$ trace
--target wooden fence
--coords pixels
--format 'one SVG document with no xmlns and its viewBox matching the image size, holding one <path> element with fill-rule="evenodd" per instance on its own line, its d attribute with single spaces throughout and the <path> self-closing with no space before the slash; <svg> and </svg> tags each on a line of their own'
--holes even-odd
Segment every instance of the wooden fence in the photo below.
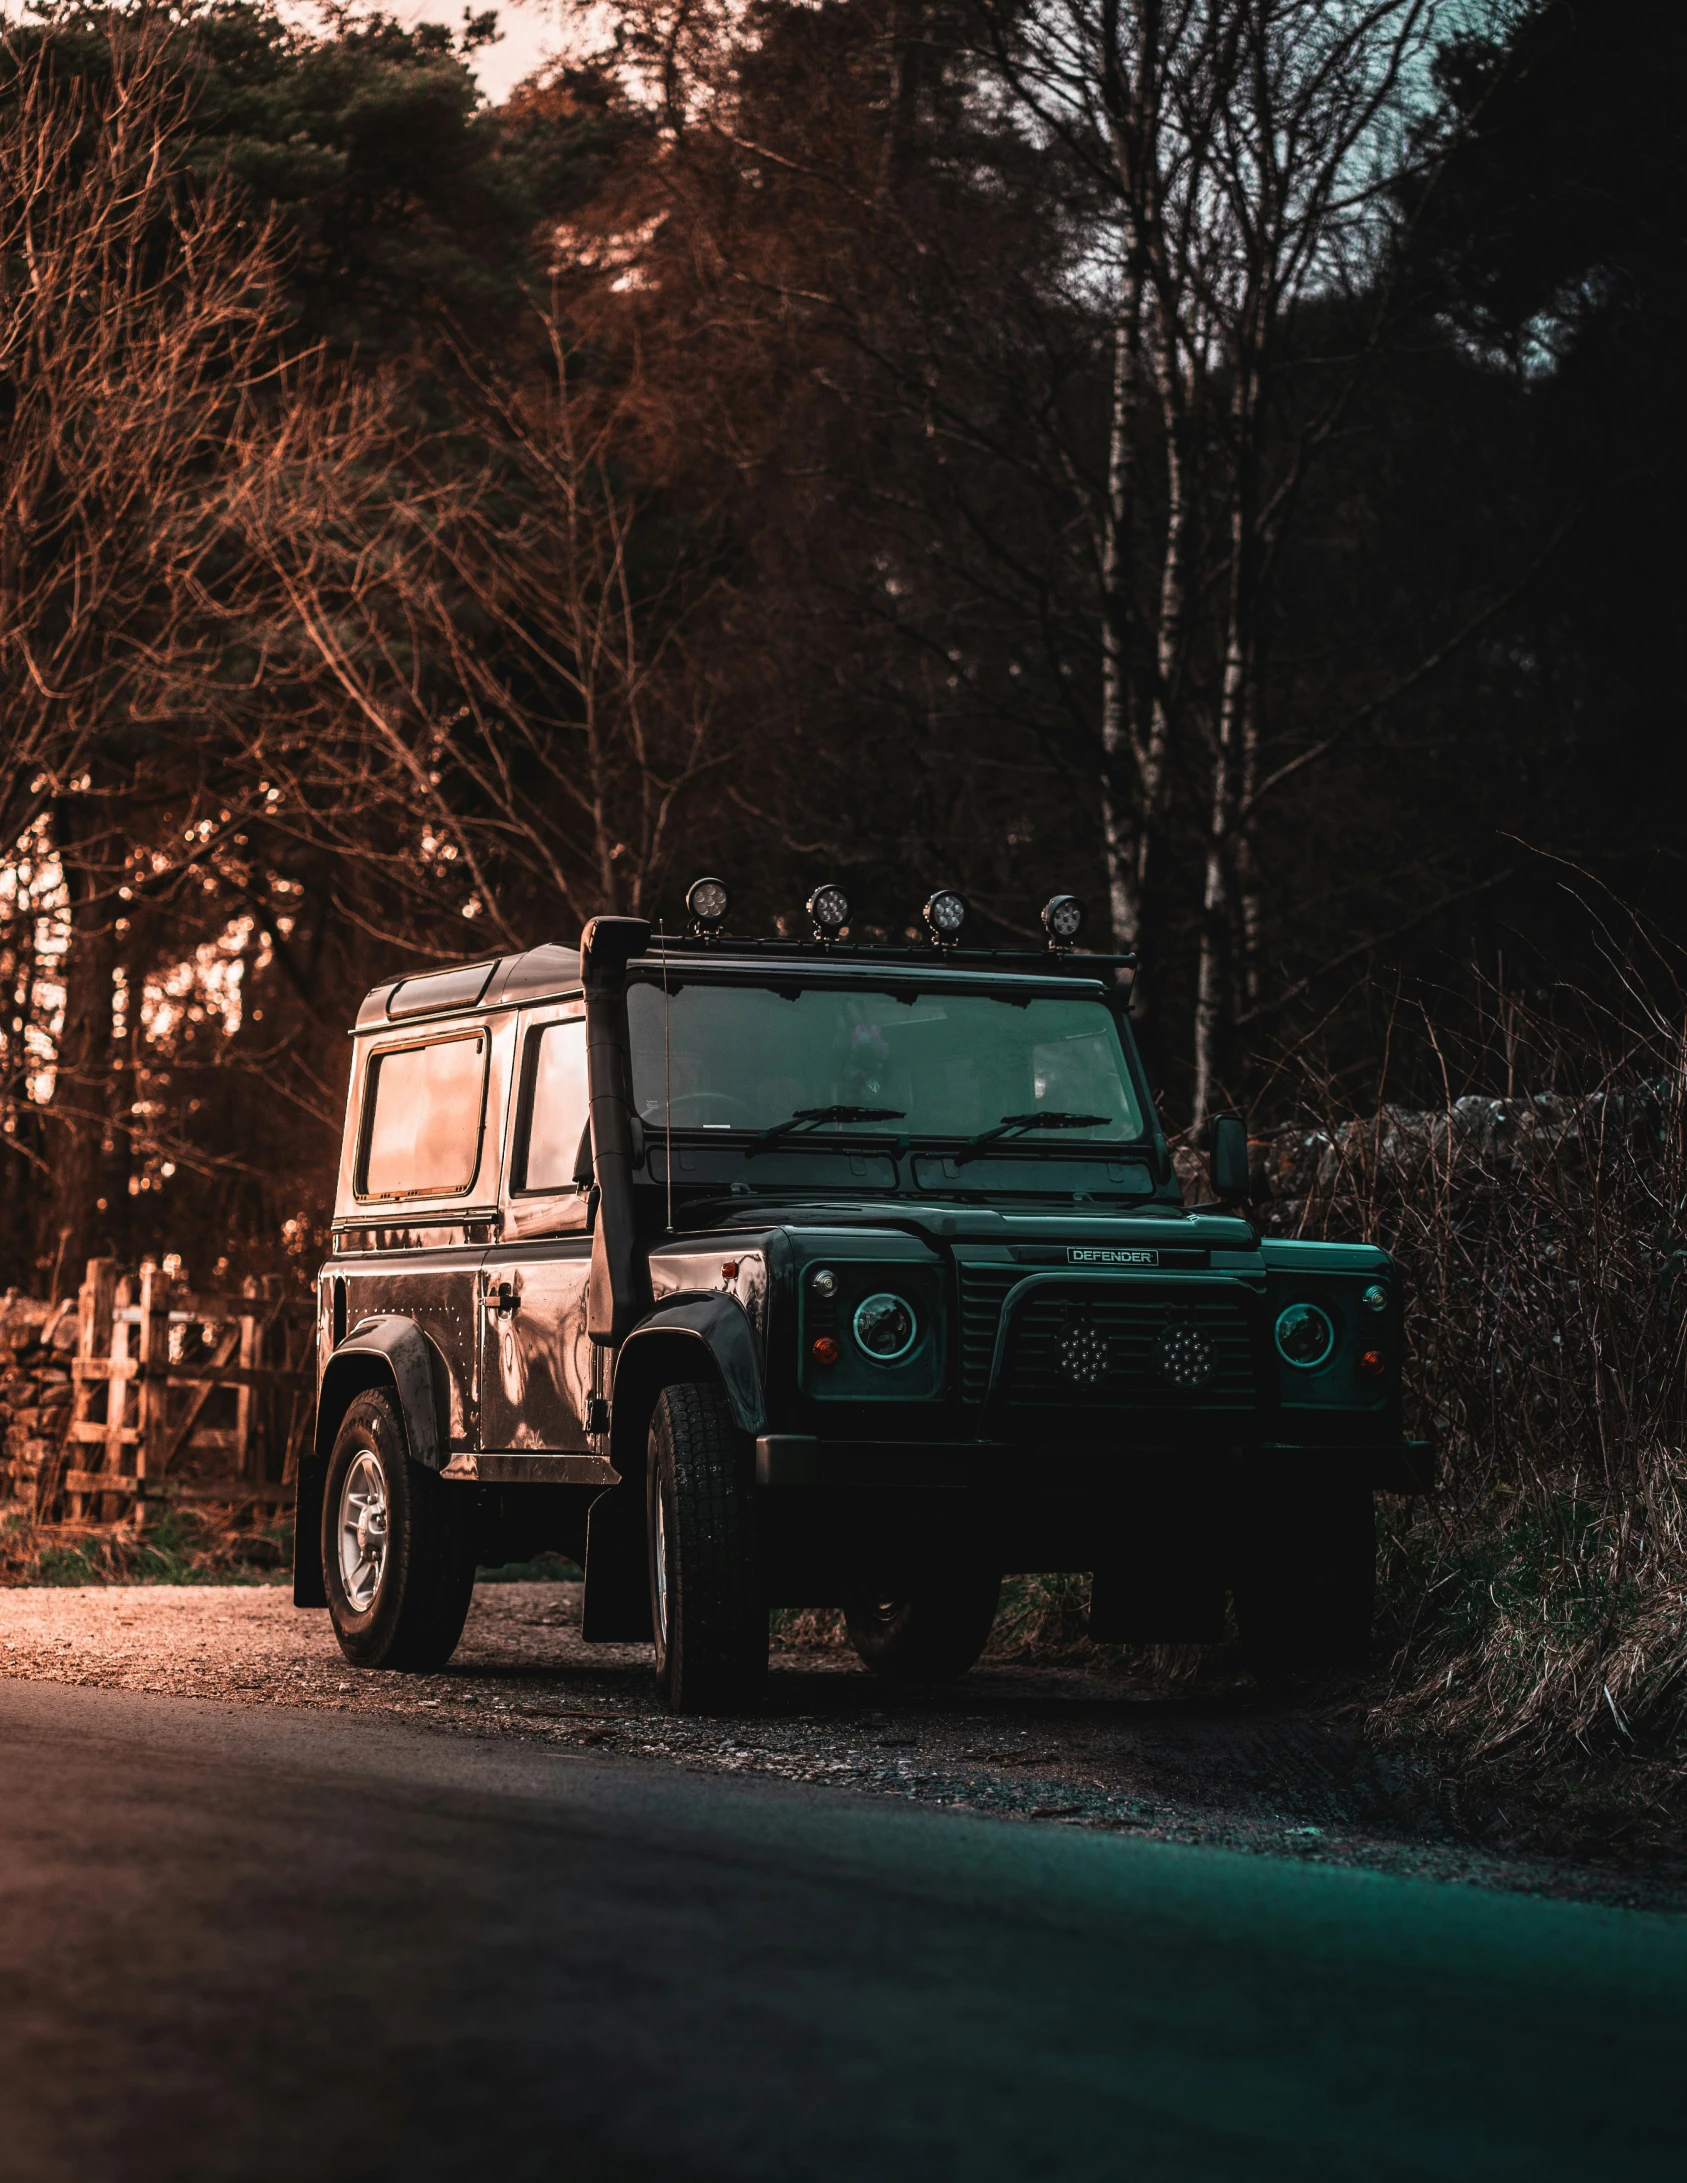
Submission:
<svg viewBox="0 0 1687 2183">
<path fill-rule="evenodd" d="M 246 1281 L 239 1296 L 195 1295 L 151 1262 L 129 1275 L 113 1260 L 90 1260 L 79 1294 L 71 1414 L 55 1479 L 42 1479 L 36 1506 L 44 1516 L 59 1497 L 68 1521 L 142 1521 L 147 1505 L 170 1501 L 260 1507 L 290 1503 L 299 1456 L 310 1428 L 314 1376 L 311 1364 L 313 1307 L 274 1277 Z"/>
</svg>

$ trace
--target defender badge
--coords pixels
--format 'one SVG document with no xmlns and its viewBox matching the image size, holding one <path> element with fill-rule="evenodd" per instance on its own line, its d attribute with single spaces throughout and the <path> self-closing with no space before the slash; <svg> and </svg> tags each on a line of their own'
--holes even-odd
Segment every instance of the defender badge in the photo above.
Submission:
<svg viewBox="0 0 1687 2183">
<path fill-rule="evenodd" d="M 1159 1266 L 1160 1254 L 1157 1249 L 1138 1247 L 1085 1247 L 1071 1246 L 1067 1253 L 1068 1263 L 1078 1265 Z"/>
</svg>

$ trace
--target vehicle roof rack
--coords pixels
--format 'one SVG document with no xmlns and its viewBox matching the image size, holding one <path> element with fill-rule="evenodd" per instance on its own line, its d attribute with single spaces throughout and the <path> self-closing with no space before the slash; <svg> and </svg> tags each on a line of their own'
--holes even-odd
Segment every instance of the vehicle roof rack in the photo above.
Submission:
<svg viewBox="0 0 1687 2183">
<path fill-rule="evenodd" d="M 819 939 L 740 939 L 724 936 L 655 934 L 639 960 L 648 962 L 680 958 L 692 962 L 876 965 L 956 971 L 1008 970 L 1031 974 L 1097 978 L 1110 971 L 1135 969 L 1137 956 L 1050 949 L 999 949 L 961 945 L 849 943 Z M 481 1013 L 579 993 L 581 986 L 580 957 L 576 949 L 546 943 L 518 954 L 461 965 L 436 966 L 407 978 L 386 981 L 366 994 L 352 1029 L 362 1032 L 453 1014 Z"/>
<path fill-rule="evenodd" d="M 939 967 L 1006 968 L 1047 971 L 1053 969 L 1091 976 L 1107 970 L 1135 969 L 1139 961 L 1136 953 L 1105 953 L 1060 949 L 1013 949 L 972 946 L 941 946 L 930 941 L 900 944 L 843 942 L 819 938 L 737 938 L 726 934 L 672 935 L 653 933 L 645 954 L 683 955 L 700 960 L 721 957 L 735 960 L 762 957 L 795 961 L 854 961 Z"/>
</svg>

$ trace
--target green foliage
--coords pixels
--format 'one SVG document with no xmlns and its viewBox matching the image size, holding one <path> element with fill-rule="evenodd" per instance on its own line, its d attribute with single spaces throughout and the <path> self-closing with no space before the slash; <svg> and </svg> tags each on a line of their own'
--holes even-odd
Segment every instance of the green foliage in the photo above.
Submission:
<svg viewBox="0 0 1687 2183">
<path fill-rule="evenodd" d="M 138 1533 L 117 1529 L 69 1535 L 38 1535 L 24 1518 L 14 1519 L 0 1539 L 0 1583 L 52 1586 L 155 1584 L 168 1585 L 245 1585 L 290 1582 L 292 1528 L 290 1519 L 253 1532 L 229 1532 L 204 1515 L 179 1508 L 167 1508 Z"/>
<path fill-rule="evenodd" d="M 338 14 L 324 33 L 298 27 L 266 0 L 190 0 L 171 14 L 177 59 L 193 89 L 194 165 L 204 174 L 226 167 L 280 223 L 303 333 L 370 357 L 407 353 L 446 326 L 472 328 L 477 345 L 521 335 L 526 299 L 546 286 L 542 229 L 580 198 L 637 123 L 608 76 L 589 68 L 564 73 L 496 112 L 485 108 L 468 59 L 494 33 L 492 16 L 469 17 L 459 32 L 429 21 L 407 26 L 382 13 Z M 49 40 L 62 72 L 102 79 L 111 38 L 132 34 L 142 9 L 54 6 L 14 43 L 20 57 Z"/>
</svg>

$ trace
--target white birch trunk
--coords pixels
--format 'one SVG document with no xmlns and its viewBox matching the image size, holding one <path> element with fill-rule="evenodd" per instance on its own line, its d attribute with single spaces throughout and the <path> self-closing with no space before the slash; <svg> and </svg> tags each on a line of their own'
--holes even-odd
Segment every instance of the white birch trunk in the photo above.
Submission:
<svg viewBox="0 0 1687 2183">
<path fill-rule="evenodd" d="M 1101 735 L 1103 758 L 1101 794 L 1111 936 L 1115 950 L 1133 953 L 1141 943 L 1141 880 L 1146 861 L 1146 812 L 1140 758 L 1133 731 L 1128 652 L 1132 437 L 1135 423 L 1139 292 L 1135 272 L 1128 269 L 1114 336 L 1113 395 L 1101 565 L 1101 605 L 1103 672 Z M 1127 771 L 1134 776 L 1135 796 L 1128 795 L 1122 782 Z"/>
</svg>

